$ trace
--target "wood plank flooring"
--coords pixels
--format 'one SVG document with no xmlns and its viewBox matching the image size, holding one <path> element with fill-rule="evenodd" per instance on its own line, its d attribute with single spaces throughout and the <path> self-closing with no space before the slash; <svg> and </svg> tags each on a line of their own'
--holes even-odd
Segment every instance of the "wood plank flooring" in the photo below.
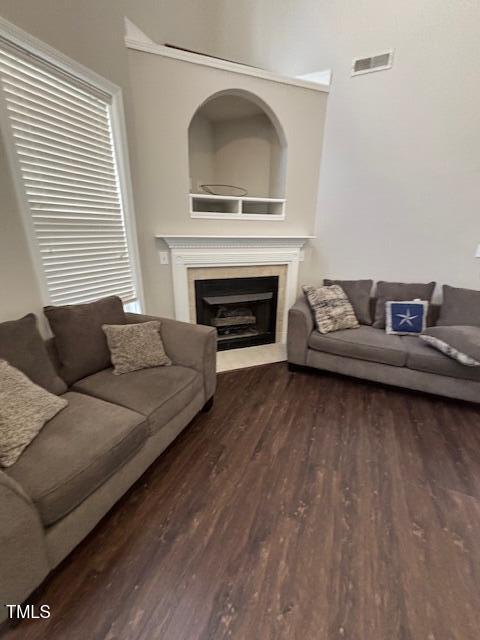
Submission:
<svg viewBox="0 0 480 640">
<path fill-rule="evenodd" d="M 51 605 L 52 619 L 23 623 L 5 635 L 8 640 L 302 640 L 478 640 L 480 636 L 480 410 L 473 405 L 402 391 L 324 373 L 289 373 L 283 363 L 221 374 L 214 410 L 199 416 L 41 588 L 34 601 Z"/>
</svg>

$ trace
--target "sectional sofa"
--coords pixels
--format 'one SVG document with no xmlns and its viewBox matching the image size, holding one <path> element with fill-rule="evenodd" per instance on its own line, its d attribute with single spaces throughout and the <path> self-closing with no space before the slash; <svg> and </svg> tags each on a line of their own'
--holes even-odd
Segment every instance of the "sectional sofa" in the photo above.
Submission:
<svg viewBox="0 0 480 640">
<path fill-rule="evenodd" d="M 154 319 L 161 321 L 161 337 L 173 365 L 142 370 L 115 376 L 108 367 L 66 385 L 58 377 L 51 390 L 67 399 L 69 405 L 46 424 L 38 435 L 13 465 L 0 473 L 0 623 L 6 616 L 6 604 L 20 604 L 93 528 L 115 503 L 155 460 L 202 408 L 211 407 L 216 385 L 216 334 L 213 328 L 135 314 L 126 314 L 126 323 L 136 323 Z M 55 340 L 49 340 L 43 353 L 39 350 L 31 333 L 35 318 L 31 314 L 20 320 L 0 325 L 0 357 L 8 359 L 1 351 L 2 345 L 9 352 L 11 361 L 40 385 L 53 361 L 59 368 Z M 81 338 L 88 342 L 88 329 Z"/>
</svg>

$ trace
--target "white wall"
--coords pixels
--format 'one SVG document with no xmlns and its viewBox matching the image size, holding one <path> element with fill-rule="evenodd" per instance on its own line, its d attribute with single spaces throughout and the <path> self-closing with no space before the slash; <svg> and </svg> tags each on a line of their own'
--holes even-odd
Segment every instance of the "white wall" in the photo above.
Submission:
<svg viewBox="0 0 480 640">
<path fill-rule="evenodd" d="M 317 282 L 322 275 L 428 281 L 480 288 L 480 261 L 472 257 L 480 238 L 480 91 L 478 66 L 480 58 L 480 3 L 475 0 L 428 0 L 399 2 L 395 0 L 335 0 L 284 0 L 280 3 L 263 0 L 236 2 L 228 0 L 222 3 L 223 16 L 217 44 L 219 54 L 285 72 L 302 73 L 332 67 L 333 85 L 329 100 L 320 182 L 317 233 L 310 269 L 303 277 Z M 395 47 L 395 63 L 391 71 L 350 78 L 351 59 L 377 53 Z"/>
<path fill-rule="evenodd" d="M 480 261 L 473 258 L 474 249 L 480 241 L 480 87 L 478 81 L 480 3 L 476 0 L 406 0 L 401 3 L 395 0 L 335 0 L 206 0 L 200 3 L 189 0 L 84 0 L 75 3 L 70 0 L 0 0 L 0 15 L 124 87 L 128 125 L 131 120 L 130 96 L 122 20 L 124 12 L 158 43 L 168 41 L 283 72 L 298 73 L 333 67 L 334 79 L 330 96 L 320 186 L 317 239 L 303 269 L 303 280 L 318 281 L 322 275 L 430 280 L 480 288 Z M 0 320 L 41 308 L 41 301 L 0 140 Z M 351 58 L 378 52 L 391 47 L 397 49 L 393 71 L 349 78 Z M 135 193 L 142 178 L 137 174 L 137 141 L 129 130 Z M 164 294 L 171 297 L 170 283 L 163 279 Z"/>
</svg>

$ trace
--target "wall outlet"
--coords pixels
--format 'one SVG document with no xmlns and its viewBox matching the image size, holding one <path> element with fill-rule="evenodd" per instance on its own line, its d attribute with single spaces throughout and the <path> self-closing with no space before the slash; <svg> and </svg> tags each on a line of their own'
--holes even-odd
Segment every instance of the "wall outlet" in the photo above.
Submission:
<svg viewBox="0 0 480 640">
<path fill-rule="evenodd" d="M 169 263 L 169 256 L 168 252 L 164 251 L 163 251 L 161 252 L 160 253 L 160 263 L 163 265 L 168 265 Z"/>
</svg>

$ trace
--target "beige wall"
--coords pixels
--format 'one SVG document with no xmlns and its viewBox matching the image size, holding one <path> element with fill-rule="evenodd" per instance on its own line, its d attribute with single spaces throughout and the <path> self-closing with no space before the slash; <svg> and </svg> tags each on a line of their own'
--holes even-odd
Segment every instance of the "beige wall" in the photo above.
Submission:
<svg viewBox="0 0 480 640">
<path fill-rule="evenodd" d="M 45 0 L 34 2 L 16 0 L 8 2 L 3 0 L 0 4 L 0 15 L 119 84 L 123 84 L 125 77 L 125 64 L 121 64 L 120 35 L 121 15 L 113 11 L 107 15 L 97 7 L 100 3 L 91 0 L 80 3 L 62 3 Z M 0 258 L 2 267 L 0 271 L 0 296 L 2 303 L 0 310 L 0 320 L 13 318 L 29 311 L 39 312 L 42 305 L 41 296 L 31 259 L 10 172 L 7 167 L 5 147 L 0 140 Z M 116 56 L 106 55 L 109 50 L 118 52 Z"/>
<path fill-rule="evenodd" d="M 137 51 L 130 51 L 128 56 L 133 103 L 134 120 L 131 132 L 136 141 L 138 152 L 136 160 L 136 203 L 140 250 L 143 260 L 143 274 L 149 309 L 156 313 L 173 314 L 170 267 L 159 264 L 158 248 L 164 248 L 160 241 L 155 241 L 155 234 L 177 234 L 310 235 L 314 228 L 319 168 L 327 94 L 193 64 Z M 188 125 L 197 108 L 210 96 L 226 89 L 238 89 L 254 93 L 270 107 L 283 125 L 288 147 L 288 166 L 286 184 L 287 216 L 285 221 L 241 221 L 190 219 L 188 207 L 189 177 L 188 152 Z"/>
<path fill-rule="evenodd" d="M 480 239 L 480 88 L 478 81 L 480 2 L 472 0 L 424 0 L 420 1 L 366 0 L 362 2 L 314 0 L 248 0 L 244 2 L 226 0 L 219 5 L 221 12 L 216 44 L 217 54 L 284 72 L 300 74 L 332 67 L 333 84 L 329 99 L 319 194 L 317 239 L 302 278 L 317 282 L 322 275 L 428 281 L 432 280 L 480 289 L 480 261 L 472 256 Z M 392 49 L 396 50 L 393 70 L 350 78 L 351 59 Z"/>
<path fill-rule="evenodd" d="M 190 187 L 193 192 L 200 192 L 200 184 L 212 184 L 216 182 L 215 153 L 215 146 L 213 125 L 209 119 L 199 113 L 191 120 L 188 134 L 189 136 L 189 155 Z"/>
<path fill-rule="evenodd" d="M 480 262 L 472 257 L 480 238 L 479 208 L 480 200 L 480 121 L 478 77 L 480 4 L 471 0 L 428 0 L 403 2 L 368 0 L 364 2 L 301 0 L 190 1 L 58 0 L 0 0 L 1 15 L 124 87 L 135 193 L 140 221 L 147 224 L 142 236 L 148 296 L 155 298 L 154 309 L 171 312 L 171 288 L 169 267 L 158 267 L 153 231 L 172 230 L 177 219 L 184 226 L 186 213 L 183 191 L 175 198 L 169 188 L 151 212 L 144 204 L 155 201 L 154 190 L 149 190 L 159 170 L 152 167 L 147 176 L 138 174 L 136 139 L 133 135 L 126 51 L 122 44 L 124 12 L 157 42 L 168 41 L 283 72 L 300 73 L 331 67 L 334 72 L 326 129 L 317 220 L 319 237 L 307 254 L 301 278 L 317 282 L 322 275 L 430 280 L 480 288 Z M 2 267 L 0 274 L 0 318 L 13 317 L 41 304 L 2 149 L 0 145 L 0 243 Z M 396 50 L 394 70 L 350 79 L 351 58 L 378 52 L 393 46 Z M 155 84 L 159 113 L 164 114 L 169 104 L 173 114 L 178 106 Z M 311 224 L 293 225 L 289 220 L 282 226 L 272 225 L 274 233 L 311 231 Z M 186 152 L 186 143 L 171 151 L 171 161 L 177 165 Z M 272 232 L 262 224 L 241 226 L 242 233 Z M 217 225 L 208 221 L 201 227 L 204 233 L 215 233 Z M 158 221 L 160 208 L 168 213 L 165 226 Z M 301 164 L 293 169 L 296 181 L 301 181 Z M 146 184 L 148 191 L 140 199 L 139 188 Z M 180 172 L 178 179 L 187 184 L 188 178 Z"/>
<path fill-rule="evenodd" d="M 274 126 L 267 115 L 263 114 L 213 121 L 202 114 L 200 109 L 191 121 L 189 129 L 189 145 L 190 185 L 193 192 L 200 193 L 200 184 L 228 184 L 242 187 L 247 190 L 249 196 L 258 197 L 283 197 L 285 187 L 284 176 L 281 166 L 281 150 L 279 138 Z"/>
<path fill-rule="evenodd" d="M 218 0 L 197 3 L 192 0 L 101 0 L 40 0 L 0 0 L 0 16 L 6 19 L 122 87 L 126 112 L 128 136 L 147 311 L 173 315 L 173 299 L 170 268 L 159 265 L 155 232 L 186 233 L 311 233 L 313 227 L 319 152 L 321 146 L 325 96 L 301 90 L 301 110 L 305 118 L 321 123 L 312 134 L 304 129 L 300 136 L 288 135 L 298 128 L 296 104 L 290 98 L 284 85 L 273 85 L 266 91 L 263 81 L 239 76 L 233 82 L 235 87 L 253 90 L 267 101 L 272 100 L 276 105 L 280 119 L 286 124 L 290 147 L 287 189 L 289 204 L 287 221 L 280 227 L 273 223 L 218 224 L 214 221 L 196 221 L 194 226 L 190 225 L 186 195 L 188 191 L 187 134 L 188 122 L 201 101 L 225 85 L 220 70 L 205 75 L 193 73 L 202 68 L 190 65 L 182 87 L 171 71 L 172 60 L 159 66 L 159 58 L 145 54 L 127 54 L 123 41 L 124 32 L 123 17 L 127 16 L 156 41 L 177 43 L 186 47 L 212 52 L 216 45 L 218 12 Z M 3 169 L 0 174 L 0 218 L 2 261 L 9 266 L 0 273 L 0 296 L 5 302 L 0 309 L 0 320 L 17 317 L 29 309 L 40 313 L 42 302 L 9 172 Z M 4 147 L 0 143 L 0 166 L 6 165 Z M 133 95 L 129 77 L 128 57 L 133 68 Z M 142 114 L 147 118 L 148 128 L 141 123 Z M 135 95 L 135 110 L 131 103 Z"/>
<path fill-rule="evenodd" d="M 215 128 L 215 163 L 219 182 L 236 185 L 246 188 L 250 196 L 257 197 L 272 197 L 270 182 L 271 172 L 272 138 L 276 134 L 268 118 L 264 114 L 242 118 L 218 122 Z"/>
<path fill-rule="evenodd" d="M 128 130 L 131 110 L 126 50 L 124 46 L 124 15 L 128 16 L 144 30 L 161 41 L 170 41 L 205 49 L 209 41 L 208 26 L 212 21 L 212 10 L 216 4 L 210 0 L 200 3 L 189 0 L 0 0 L 0 16 L 16 25 L 122 87 L 124 95 Z M 4 145 L 0 138 L 0 297 L 0 321 L 16 317 L 28 311 L 40 312 L 42 304 L 40 292 L 32 265 L 9 170 L 6 162 Z M 129 144 L 133 176 L 135 182 L 135 140 L 129 134 Z"/>
</svg>

